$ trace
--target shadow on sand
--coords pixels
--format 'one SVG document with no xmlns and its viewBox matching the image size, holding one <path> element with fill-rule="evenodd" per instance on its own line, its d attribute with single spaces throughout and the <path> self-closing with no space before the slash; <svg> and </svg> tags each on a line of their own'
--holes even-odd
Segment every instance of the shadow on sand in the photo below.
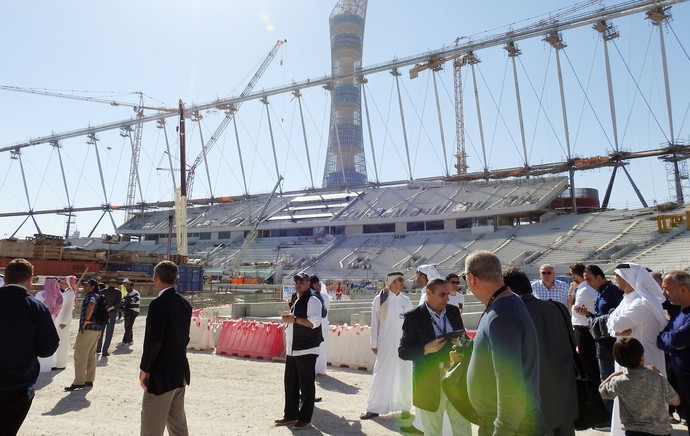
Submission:
<svg viewBox="0 0 690 436">
<path fill-rule="evenodd" d="M 316 382 L 318 387 L 324 390 L 336 392 L 346 394 L 357 394 L 361 388 L 354 386 L 350 385 L 330 376 L 326 374 L 317 376 Z M 350 371 L 358 371 L 356 370 L 347 370 Z M 342 368 L 338 370 L 343 370 Z"/>
<path fill-rule="evenodd" d="M 77 411 L 89 407 L 91 403 L 86 397 L 90 390 L 90 388 L 86 388 L 78 391 L 73 391 L 68 393 L 66 392 L 64 397 L 57 402 L 51 410 L 42 414 L 45 416 L 53 416 L 62 415 L 67 413 Z"/>
</svg>

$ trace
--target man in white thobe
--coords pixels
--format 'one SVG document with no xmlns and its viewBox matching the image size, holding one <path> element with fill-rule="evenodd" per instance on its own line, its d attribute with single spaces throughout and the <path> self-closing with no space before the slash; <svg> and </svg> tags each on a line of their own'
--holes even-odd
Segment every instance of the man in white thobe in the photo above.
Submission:
<svg viewBox="0 0 690 436">
<path fill-rule="evenodd" d="M 326 375 L 327 359 L 327 346 L 329 331 L 328 311 L 330 308 L 330 297 L 325 286 L 315 274 L 310 277 L 310 287 L 315 295 L 320 294 L 322 304 L 325 311 L 321 310 L 323 315 L 324 311 L 326 316 L 322 316 L 321 326 L 322 331 L 323 341 L 319 347 L 319 355 L 316 362 L 316 375 Z"/>
<path fill-rule="evenodd" d="M 388 274 L 386 281 L 386 289 L 376 296 L 372 304 L 371 337 L 371 347 L 376 356 L 376 361 L 374 367 L 372 385 L 367 404 L 366 411 L 360 415 L 360 419 L 369 419 L 392 412 L 401 411 L 403 418 L 408 418 L 412 402 L 412 362 L 400 359 L 398 355 L 398 348 L 400 344 L 404 314 L 413 308 L 410 299 L 402 293 L 404 286 L 403 274 L 398 272 Z"/>
<path fill-rule="evenodd" d="M 63 303 L 55 322 L 60 341 L 59 346 L 56 352 L 53 356 L 52 365 L 52 369 L 65 369 L 67 361 L 70 335 L 70 328 L 73 316 L 73 311 L 76 299 L 75 292 L 69 285 L 67 278 L 63 277 L 58 280 L 59 286 L 63 296 Z"/>
</svg>

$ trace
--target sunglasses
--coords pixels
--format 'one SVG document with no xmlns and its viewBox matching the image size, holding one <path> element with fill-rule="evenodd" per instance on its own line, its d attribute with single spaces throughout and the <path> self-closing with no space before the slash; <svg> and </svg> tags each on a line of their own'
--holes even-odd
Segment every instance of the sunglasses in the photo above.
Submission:
<svg viewBox="0 0 690 436">
<path fill-rule="evenodd" d="M 460 284 L 460 281 L 458 280 L 452 280 L 448 281 L 448 283 L 456 285 L 456 284 Z"/>
<path fill-rule="evenodd" d="M 480 277 L 476 274 L 468 271 L 460 274 L 460 276 L 463 280 L 463 281 L 467 282 L 467 276 L 468 274 L 472 274 L 476 277 L 478 278 Z"/>
<path fill-rule="evenodd" d="M 545 275 L 551 275 L 552 273 L 552 271 L 543 271 L 541 272 L 540 273 L 540 274 Z"/>
</svg>

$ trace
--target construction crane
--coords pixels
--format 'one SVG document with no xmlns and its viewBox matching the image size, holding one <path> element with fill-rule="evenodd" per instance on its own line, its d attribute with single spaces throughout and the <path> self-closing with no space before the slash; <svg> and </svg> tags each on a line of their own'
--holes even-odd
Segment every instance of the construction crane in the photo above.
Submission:
<svg viewBox="0 0 690 436">
<path fill-rule="evenodd" d="M 136 113 L 136 120 L 133 128 L 132 125 L 121 125 L 121 137 L 129 138 L 132 154 L 130 165 L 126 203 L 127 207 L 135 205 L 135 195 L 138 187 L 141 196 L 141 189 L 139 173 L 138 171 L 142 137 L 143 126 L 144 110 L 152 110 L 167 113 L 172 113 L 177 112 L 177 109 L 162 107 L 154 107 L 143 105 L 144 94 L 141 91 L 133 93 L 139 95 L 139 103 L 136 104 L 101 98 L 67 94 L 43 89 L 31 88 L 27 88 L 5 85 L 0 85 L 1 90 L 47 96 L 88 102 L 108 104 L 115 107 L 131 107 Z M 134 209 L 128 207 L 127 211 L 126 220 L 130 219 L 134 212 Z M 144 201 L 142 196 L 141 201 Z"/>
<path fill-rule="evenodd" d="M 272 61 L 281 47 L 288 40 L 278 40 L 266 56 L 258 69 L 239 97 L 238 103 L 225 105 L 223 108 L 226 112 L 226 116 L 206 144 L 202 146 L 202 150 L 188 170 L 187 177 L 187 196 L 191 199 L 193 189 L 194 179 L 197 167 L 205 160 L 209 152 L 219 139 L 225 129 L 232 120 L 235 114 L 252 90 L 268 66 Z"/>
<path fill-rule="evenodd" d="M 5 85 L 0 85 L 0 90 L 39 95 L 61 98 L 98 103 L 108 104 L 115 107 L 123 106 L 133 108 L 134 112 L 140 113 L 143 110 L 153 110 L 161 112 L 174 113 L 178 111 L 175 108 L 155 107 L 146 106 L 142 104 L 143 94 L 141 91 L 132 93 L 140 96 L 140 103 L 136 104 L 108 99 L 84 96 L 74 95 L 56 92 L 44 89 L 34 88 L 27 88 Z"/>
<path fill-rule="evenodd" d="M 283 180 L 283 176 L 279 176 L 278 180 L 259 213 L 252 229 L 245 238 L 241 248 L 235 257 L 232 269 L 232 275 L 235 276 L 239 271 L 244 255 L 248 248 L 256 238 L 258 234 L 258 227 L 262 221 L 266 210 L 280 184 Z"/>
</svg>

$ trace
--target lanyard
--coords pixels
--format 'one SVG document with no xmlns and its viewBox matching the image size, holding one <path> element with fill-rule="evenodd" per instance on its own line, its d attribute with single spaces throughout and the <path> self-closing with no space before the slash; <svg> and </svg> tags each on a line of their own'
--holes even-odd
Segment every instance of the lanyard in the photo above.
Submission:
<svg viewBox="0 0 690 436">
<path fill-rule="evenodd" d="M 440 331 L 440 335 L 446 333 L 446 316 L 441 317 L 441 315 L 437 315 L 434 313 L 431 314 L 431 318 L 433 325 Z M 440 326 L 438 322 L 433 318 L 438 317 L 440 322 L 442 317 L 443 320 L 443 327 Z"/>
<path fill-rule="evenodd" d="M 494 302 L 501 293 L 508 289 L 507 286 L 504 285 L 493 294 L 489 300 L 486 307 L 488 309 Z"/>
</svg>

